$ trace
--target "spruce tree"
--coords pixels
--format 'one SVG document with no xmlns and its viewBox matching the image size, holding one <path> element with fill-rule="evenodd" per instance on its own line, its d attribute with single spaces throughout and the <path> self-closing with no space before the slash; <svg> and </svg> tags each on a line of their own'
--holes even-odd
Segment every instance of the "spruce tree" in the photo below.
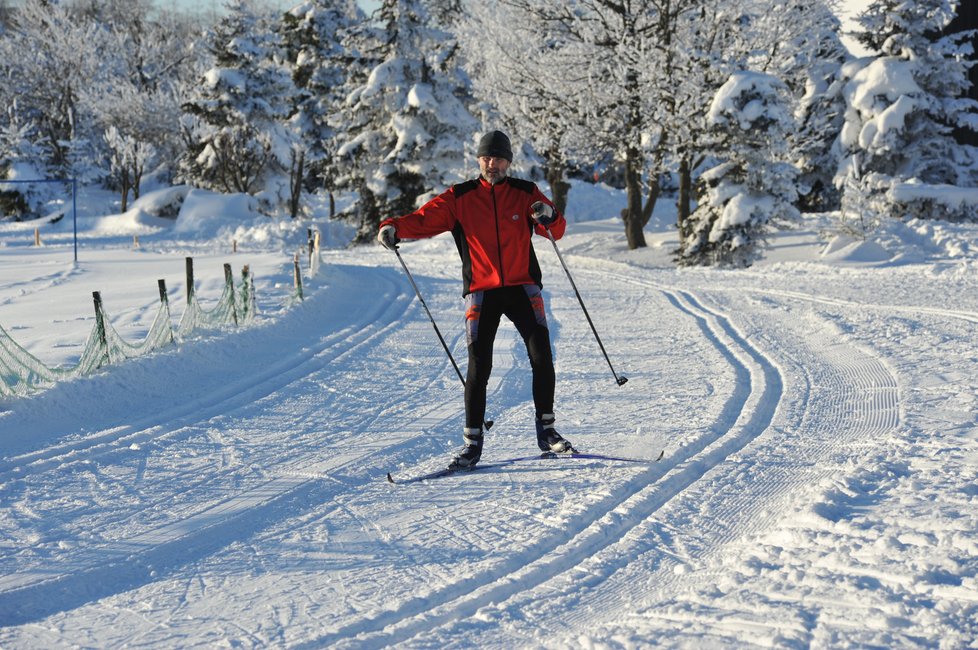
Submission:
<svg viewBox="0 0 978 650">
<path fill-rule="evenodd" d="M 940 36 L 955 14 L 950 0 L 876 0 L 857 18 L 864 31 L 858 36 L 862 43 L 880 54 L 855 73 L 843 92 L 847 103 L 846 121 L 839 139 L 841 163 L 835 184 L 861 196 L 849 199 L 885 217 L 962 217 L 932 201 L 901 197 L 898 190 L 910 182 L 920 185 L 973 185 L 974 149 L 958 145 L 952 136 L 954 127 L 978 125 L 978 103 L 963 96 L 969 86 L 966 33 Z"/>
<path fill-rule="evenodd" d="M 203 75 L 197 93 L 182 107 L 191 118 L 187 130 L 188 149 L 181 162 L 181 176 L 184 181 L 215 191 L 253 193 L 269 188 L 270 181 L 285 170 L 291 149 L 284 123 L 290 113 L 293 88 L 287 69 L 279 63 L 279 38 L 270 27 L 268 17 L 259 13 L 249 0 L 232 0 L 227 6 L 228 12 L 208 36 L 207 42 L 216 64 Z"/>
<path fill-rule="evenodd" d="M 358 193 L 357 216 L 359 228 L 356 241 L 362 242 L 371 240 L 382 217 L 394 216 L 414 210 L 419 201 L 460 179 L 465 164 L 464 144 L 478 126 L 459 97 L 468 92 L 458 65 L 456 44 L 449 34 L 433 27 L 423 3 L 418 0 L 385 0 L 377 15 L 381 27 L 361 30 L 358 50 L 376 61 L 364 82 L 350 93 L 338 117 L 343 129 L 338 153 L 345 172 L 338 180 Z"/>
<path fill-rule="evenodd" d="M 701 175 L 700 192 L 697 209 L 691 214 L 689 232 L 680 251 L 679 262 L 684 265 L 748 266 L 758 257 L 767 232 L 775 225 L 797 219 L 799 215 L 795 206 L 797 169 L 788 162 L 787 134 L 793 129 L 793 121 L 788 109 L 787 89 L 778 79 L 766 74 L 754 72 L 734 73 L 719 90 L 711 106 L 707 120 L 709 131 L 714 138 L 713 166 Z"/>
<path fill-rule="evenodd" d="M 336 175 L 336 130 L 328 120 L 342 103 L 350 82 L 358 79 L 361 74 L 357 67 L 360 58 L 348 46 L 351 30 L 366 18 L 353 0 L 308 0 L 285 13 L 278 28 L 282 41 L 285 59 L 290 69 L 295 91 L 292 114 L 288 123 L 294 137 L 291 161 L 292 213 L 296 217 L 298 196 L 302 190 L 313 191 L 323 189 L 330 195 L 331 213 L 335 210 L 333 194 Z"/>
</svg>

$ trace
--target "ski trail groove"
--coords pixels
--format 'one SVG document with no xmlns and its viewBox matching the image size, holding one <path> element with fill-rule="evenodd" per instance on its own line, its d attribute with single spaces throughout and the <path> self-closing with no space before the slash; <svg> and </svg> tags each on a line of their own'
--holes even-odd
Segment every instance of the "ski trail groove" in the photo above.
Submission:
<svg viewBox="0 0 978 650">
<path fill-rule="evenodd" d="M 201 504 L 205 507 L 158 524 L 126 538 L 90 545 L 69 553 L 55 565 L 28 567 L 20 566 L 18 572 L 0 576 L 0 625 L 25 624 L 140 585 L 193 561 L 286 517 L 294 515 L 295 502 L 315 504 L 330 498 L 327 484 L 308 476 L 280 475 L 271 477 L 217 500 Z M 89 437 L 71 446 L 68 452 L 60 445 L 38 451 L 31 463 L 6 461 L 10 472 L 17 466 L 30 470 L 26 473 L 17 472 L 14 480 L 23 481 L 44 471 L 63 471 L 92 462 L 137 441 L 179 440 L 196 432 L 190 423 L 204 422 L 217 413 L 225 415 L 268 395 L 356 350 L 375 344 L 390 334 L 411 302 L 391 288 L 397 286 L 381 274 L 388 287 L 386 299 L 377 301 L 378 308 L 353 325 L 326 336 L 311 347 L 305 347 L 279 363 L 268 366 L 243 392 L 236 386 L 222 392 L 209 409 L 181 408 L 153 416 L 164 423 L 139 431 L 137 425 L 115 429 L 97 437 L 94 445 Z M 91 539 L 112 539 L 111 529 L 167 502 L 169 495 L 155 495 L 137 509 L 104 518 L 86 529 Z M 234 470 L 199 476 L 188 473 L 181 485 L 199 490 L 233 476 Z M 376 450 L 362 447 L 357 452 L 318 466 L 329 473 L 357 463 Z"/>
<path fill-rule="evenodd" d="M 798 340 L 787 338 L 779 323 L 773 322 L 777 337 L 767 341 L 767 348 L 779 350 L 779 367 L 788 391 L 770 433 L 751 447 L 751 454 L 724 465 L 725 471 L 713 476 L 710 489 L 693 490 L 668 505 L 673 514 L 649 520 L 636 529 L 635 538 L 586 563 L 575 575 L 547 585 L 546 591 L 533 595 L 551 607 L 564 607 L 577 614 L 550 631 L 558 638 L 603 637 L 597 625 L 620 619 L 621 613 L 644 603 L 638 614 L 658 617 L 657 608 L 662 603 L 674 603 L 675 594 L 692 591 L 695 584 L 709 585 L 711 563 L 722 565 L 729 541 L 775 524 L 799 488 L 831 478 L 838 470 L 839 456 L 858 456 L 867 441 L 892 432 L 901 422 L 899 388 L 893 372 L 870 350 L 863 350 L 818 319 L 798 325 L 793 311 L 785 319 L 802 332 Z M 682 530 L 668 531 L 666 521 L 673 516 L 695 520 L 696 528 L 685 533 L 695 545 L 684 545 L 678 557 L 671 544 L 680 544 Z M 524 616 L 545 618 L 533 600 L 509 606 Z M 755 324 L 750 338 L 766 341 L 765 327 L 772 327 L 769 313 Z M 687 573 L 672 570 L 691 563 L 701 568 L 694 581 Z M 747 473 L 750 491 L 738 490 L 738 481 Z M 696 511 L 709 511 L 709 518 L 691 517 Z M 759 463 L 752 456 L 769 457 L 777 454 L 779 462 L 768 458 Z M 586 613 L 580 606 L 582 599 L 587 601 Z M 743 313 L 745 321 L 755 314 Z"/>
<path fill-rule="evenodd" d="M 783 381 L 777 369 L 766 356 L 740 335 L 727 317 L 706 309 L 691 292 L 662 290 L 670 303 L 696 321 L 701 331 L 731 365 L 737 378 L 737 388 L 729 398 L 711 432 L 681 449 L 664 463 L 642 472 L 629 482 L 625 495 L 616 495 L 594 505 L 576 530 L 567 531 L 555 546 L 527 552 L 499 567 L 446 586 L 423 598 L 409 600 L 395 609 L 348 624 L 333 632 L 297 646 L 303 648 L 368 644 L 374 646 L 404 643 L 420 635 L 473 615 L 481 609 L 534 589 L 568 571 L 616 542 L 738 450 L 742 449 L 767 429 L 774 417 L 783 391 Z"/>
<path fill-rule="evenodd" d="M 61 442 L 15 456 L 0 459 L 0 480 L 7 478 L 16 470 L 15 478 L 24 478 L 22 472 L 33 473 L 60 468 L 70 463 L 84 462 L 126 446 L 146 443 L 187 424 L 200 422 L 266 395 L 309 373 L 311 369 L 337 360 L 354 348 L 370 342 L 396 326 L 397 320 L 411 304 L 395 291 L 396 285 L 390 278 L 384 278 L 387 286 L 375 309 L 364 318 L 319 340 L 314 346 L 299 347 L 293 355 L 261 365 L 257 374 L 229 382 L 205 397 L 188 400 L 169 410 L 85 436 L 77 440 Z M 377 322 L 386 324 L 378 329 Z"/>
</svg>

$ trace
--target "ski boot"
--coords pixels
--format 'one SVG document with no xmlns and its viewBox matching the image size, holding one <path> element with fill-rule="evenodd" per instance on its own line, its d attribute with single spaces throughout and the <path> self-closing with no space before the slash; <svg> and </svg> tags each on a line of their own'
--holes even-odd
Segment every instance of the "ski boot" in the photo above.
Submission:
<svg viewBox="0 0 978 650">
<path fill-rule="evenodd" d="M 483 433 L 481 428 L 465 428 L 463 438 L 465 445 L 458 453 L 449 466 L 450 470 L 468 469 L 477 464 L 481 457 L 483 442 Z"/>
<path fill-rule="evenodd" d="M 536 421 L 537 440 L 539 449 L 546 453 L 577 453 L 570 442 L 564 438 L 554 428 L 555 418 L 553 414 L 542 414 Z"/>
</svg>

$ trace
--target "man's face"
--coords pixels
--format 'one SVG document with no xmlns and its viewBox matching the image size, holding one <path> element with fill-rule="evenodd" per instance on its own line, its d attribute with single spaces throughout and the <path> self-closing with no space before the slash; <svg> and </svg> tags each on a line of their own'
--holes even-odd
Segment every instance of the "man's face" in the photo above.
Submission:
<svg viewBox="0 0 978 650">
<path fill-rule="evenodd" d="M 478 158 L 481 174 L 489 183 L 494 185 L 505 178 L 507 174 L 510 162 L 504 158 L 489 156 L 482 156 Z"/>
</svg>

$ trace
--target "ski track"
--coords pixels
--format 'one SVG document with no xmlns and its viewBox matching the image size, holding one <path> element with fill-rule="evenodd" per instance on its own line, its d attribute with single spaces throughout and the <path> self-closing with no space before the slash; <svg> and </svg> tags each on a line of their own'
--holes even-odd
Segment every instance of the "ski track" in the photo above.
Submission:
<svg viewBox="0 0 978 650">
<path fill-rule="evenodd" d="M 630 616 L 656 617 L 650 609 L 679 591 L 691 591 L 683 567 L 711 567 L 731 541 L 771 524 L 795 490 L 834 471 L 833 459 L 848 459 L 873 438 L 900 426 L 899 389 L 894 373 L 871 351 L 857 348 L 817 314 L 793 331 L 789 315 L 771 324 L 761 299 L 742 313 L 720 289 L 680 289 L 636 277 L 625 264 L 575 257 L 575 274 L 659 293 L 664 303 L 690 322 L 727 365 L 735 386 L 706 430 L 669 452 L 663 462 L 641 470 L 567 522 L 554 526 L 527 510 L 545 530 L 545 542 L 453 580 L 433 575 L 430 593 L 394 603 L 390 610 L 363 613 L 325 633 L 287 637 L 281 622 L 276 643 L 302 648 L 467 645 L 468 618 L 505 618 L 504 634 L 489 643 L 502 648 L 534 638 L 547 645 L 569 643 Z M 311 378 L 332 362 L 363 356 L 397 336 L 414 336 L 426 364 L 425 383 L 395 394 L 432 394 L 422 411 L 398 410 L 401 426 L 392 434 L 390 412 L 360 414 L 357 421 L 334 430 L 318 461 L 298 453 L 265 467 L 244 488 L 133 535 L 80 548 L 55 567 L 40 565 L 0 577 L 0 626 L 25 624 L 149 583 L 288 518 L 294 518 L 384 475 L 377 460 L 426 472 L 417 462 L 419 448 L 431 451 L 433 462 L 444 462 L 431 433 L 449 431 L 456 442 L 461 410 L 461 387 L 447 358 L 430 359 L 435 337 L 410 288 L 390 271 L 363 268 L 358 280 L 378 283 L 377 309 L 286 358 L 268 362 L 248 381 L 232 382 L 209 396 L 132 422 L 0 460 L 0 483 L 19 483 L 48 472 L 75 472 L 118 461 L 132 446 L 188 444 L 203 433 L 221 459 L 221 470 L 212 478 L 194 477 L 192 466 L 182 480 L 204 493 L 235 475 L 255 472 L 240 460 L 240 441 L 206 423 L 249 411 L 253 404 Z M 500 329 L 492 378 L 489 420 L 524 421 L 529 382 L 523 346 L 516 335 Z M 167 494 L 97 522 L 91 539 L 107 540 L 111 529 L 167 502 Z M 792 292 L 757 290 L 756 295 L 850 309 L 874 308 Z M 418 280 L 436 316 L 454 311 L 429 275 Z M 388 551 L 410 558 L 347 505 L 336 505 Z M 970 312 L 922 308 L 923 313 L 978 322 Z M 465 340 L 457 332 L 448 342 L 458 362 Z M 238 632 L 256 646 L 270 638 L 242 628 Z M 144 479 L 147 453 L 135 468 L 134 481 Z M 784 462 L 759 462 L 753 457 L 784 456 Z M 356 378 L 346 378 L 343 390 L 356 390 Z M 554 339 L 560 339 L 560 322 L 553 318 Z M 753 490 L 738 490 L 746 475 Z M 467 529 L 463 533 L 470 541 L 481 532 Z M 552 617 L 549 611 L 569 611 L 569 616 Z M 697 574 L 698 583 L 710 578 L 710 571 Z M 314 422 L 298 427 L 310 432 Z"/>
<path fill-rule="evenodd" d="M 82 549 L 61 565 L 4 574 L 0 579 L 0 625 L 23 624 L 147 582 L 172 569 L 206 555 L 289 514 L 288 504 L 298 500 L 318 502 L 328 497 L 324 484 L 287 465 L 266 472 L 283 474 L 213 503 L 202 509 L 135 536 Z M 200 424 L 246 407 L 325 366 L 377 344 L 394 329 L 412 302 L 390 273 L 376 274 L 382 282 L 374 310 L 349 326 L 324 337 L 313 346 L 301 346 L 294 355 L 267 365 L 256 375 L 233 382 L 201 400 L 193 400 L 176 409 L 154 414 L 151 418 L 88 435 L 76 441 L 52 445 L 5 461 L 0 467 L 0 482 L 29 480 L 47 471 L 74 471 L 116 461 L 134 445 L 186 442 L 199 432 Z M 359 445 L 349 457 L 340 456 L 339 462 L 317 465 L 315 475 L 336 473 L 374 451 L 368 446 Z M 195 476 L 191 470 L 175 483 L 203 490 L 228 478 L 226 474 Z M 111 515 L 88 529 L 93 539 L 105 539 L 121 521 Z M 167 502 L 171 495 L 161 495 L 144 503 L 140 510 L 120 515 L 128 521 Z"/>
<path fill-rule="evenodd" d="M 406 643 L 439 627 L 463 621 L 483 609 L 534 590 L 619 542 L 661 508 L 703 477 L 708 471 L 748 444 L 767 429 L 781 400 L 783 383 L 777 368 L 739 333 L 727 317 L 704 307 L 694 295 L 686 291 L 662 290 L 673 307 L 695 320 L 702 333 L 727 360 L 735 374 L 737 388 L 728 400 L 711 432 L 674 453 L 661 464 L 639 473 L 625 489 L 578 518 L 577 527 L 562 531 L 563 538 L 511 559 L 500 567 L 451 584 L 421 599 L 410 600 L 397 609 L 366 620 L 360 620 L 299 647 L 344 646 L 348 641 L 353 645 L 382 646 Z M 635 282 L 647 288 L 653 285 Z"/>
<path fill-rule="evenodd" d="M 451 421 L 453 430 L 459 430 L 461 382 L 448 381 L 452 395 L 417 412 L 394 438 L 377 413 L 364 414 L 367 419 L 354 428 L 356 437 L 380 436 L 378 443 L 355 443 L 326 462 L 287 461 L 261 471 L 271 477 L 220 500 L 207 503 L 207 507 L 129 537 L 84 548 L 56 566 L 17 571 L 0 576 L 0 626 L 23 624 L 149 583 L 295 513 L 296 503 L 316 504 L 326 502 L 362 480 L 363 459 L 377 456 L 393 463 L 398 457 L 413 458 L 412 449 L 432 431 L 444 430 Z M 383 290 L 374 294 L 376 309 L 361 319 L 288 357 L 262 367 L 259 375 L 226 385 L 203 401 L 196 400 L 144 420 L 90 434 L 78 440 L 51 445 L 0 463 L 0 485 L 5 481 L 27 481 L 45 472 L 92 471 L 100 463 L 115 463 L 135 445 L 174 443 L 189 445 L 202 429 L 220 453 L 223 471 L 201 477 L 192 469 L 170 481 L 202 493 L 227 480 L 229 472 L 252 472 L 251 468 L 234 468 L 228 458 L 235 453 L 205 425 L 211 419 L 228 416 L 303 379 L 319 369 L 381 344 L 405 321 L 418 323 L 422 317 L 413 293 L 406 292 L 403 279 L 384 271 L 373 274 L 382 280 Z M 86 529 L 93 540 L 111 538 L 111 529 L 169 503 L 171 495 L 163 494 L 143 502 L 138 510 L 108 516 Z M 497 365 L 489 390 L 491 394 L 515 374 L 516 337 L 500 336 L 498 350 L 510 350 Z M 456 380 L 447 357 L 436 357 L 430 380 L 421 392 L 443 385 L 446 375 Z M 435 339 L 430 329 L 414 328 L 423 339 Z M 449 343 L 456 357 L 462 335 L 456 335 Z M 429 362 L 431 340 L 422 341 L 423 354 Z M 135 479 L 146 471 L 144 454 Z"/>
<path fill-rule="evenodd" d="M 858 456 L 863 445 L 900 427 L 899 389 L 893 372 L 872 353 L 840 340 L 837 332 L 816 321 L 806 330 L 807 338 L 792 339 L 780 332 L 772 341 L 762 327 L 745 336 L 772 349 L 793 340 L 798 347 L 768 363 L 778 366 L 789 387 L 775 425 L 751 446 L 750 453 L 734 453 L 710 473 L 708 486 L 678 496 L 658 519 L 644 521 L 630 540 L 624 540 L 612 554 L 627 560 L 592 559 L 545 594 L 534 594 L 543 601 L 579 613 L 568 621 L 573 632 L 555 629 L 553 634 L 584 635 L 593 632 L 596 623 L 613 621 L 621 616 L 622 608 L 633 608 L 647 616 L 656 617 L 654 605 L 669 602 L 678 593 L 689 592 L 717 578 L 728 543 L 774 524 L 795 492 L 838 471 L 843 459 Z M 696 530 L 683 530 L 684 513 L 708 514 L 696 520 Z M 708 568 L 691 581 L 684 567 Z M 580 615 L 584 608 L 569 607 L 586 601 L 587 617 Z M 751 491 L 737 489 L 742 481 L 751 483 Z M 677 541 L 684 532 L 686 540 L 679 548 Z M 770 460 L 775 454 L 784 457 L 779 463 Z M 768 462 L 753 460 L 755 455 Z M 722 621 L 713 622 L 720 629 Z"/>
<path fill-rule="evenodd" d="M 452 639 L 461 646 L 467 619 L 476 614 L 485 619 L 507 618 L 509 638 L 494 639 L 492 644 L 501 648 L 528 638 L 573 640 L 592 631 L 596 623 L 612 621 L 639 602 L 659 603 L 678 591 L 691 588 L 679 567 L 685 564 L 708 564 L 731 540 L 769 525 L 794 490 L 833 471 L 831 462 L 814 477 L 811 468 L 899 425 L 899 394 L 893 373 L 876 357 L 835 341 L 835 332 L 826 332 L 815 350 L 829 355 L 809 358 L 789 369 L 792 375 L 801 375 L 801 403 L 784 406 L 786 370 L 772 357 L 748 341 L 763 336 L 759 331 L 751 338 L 739 331 L 726 315 L 705 306 L 692 292 L 660 288 L 674 307 L 696 320 L 703 334 L 729 362 L 738 384 L 713 428 L 713 433 L 670 458 L 674 466 L 660 476 L 653 470 L 642 477 L 649 485 L 630 493 L 616 505 L 603 504 L 604 514 L 587 522 L 561 546 L 527 563 L 524 557 L 508 573 L 481 579 L 479 586 L 466 584 L 455 599 L 429 599 L 426 610 L 385 615 L 367 629 L 386 628 L 370 635 L 360 625 L 356 643 L 371 646 L 407 643 L 426 646 Z M 668 548 L 668 540 L 680 536 L 654 518 L 660 510 L 710 513 L 699 520 L 681 547 Z M 765 437 L 764 447 L 774 443 L 790 462 L 765 465 L 751 462 L 739 453 Z M 827 385 L 837 402 L 816 412 L 815 425 L 806 422 L 813 402 Z M 757 489 L 746 492 L 736 490 L 740 474 L 751 471 L 750 484 Z M 818 439 L 784 429 L 789 426 L 814 429 Z M 656 286 L 618 274 L 617 280 L 645 286 Z M 343 631 L 316 641 L 337 642 L 343 637 Z M 769 430 L 779 412 L 786 424 Z M 551 611 L 571 611 L 554 622 Z M 705 489 L 695 489 L 709 475 L 711 484 Z M 812 376 L 811 368 L 819 368 L 819 376 Z"/>
<path fill-rule="evenodd" d="M 408 305 L 405 299 L 394 300 L 393 283 L 388 279 L 388 286 L 376 303 L 380 307 L 360 321 L 327 336 L 311 347 L 303 347 L 290 357 L 272 361 L 255 375 L 237 378 L 203 398 L 184 402 L 180 407 L 123 425 L 86 435 L 80 439 L 48 446 L 34 451 L 0 460 L 0 481 L 11 478 L 11 473 L 16 470 L 19 479 L 23 472 L 33 473 L 81 462 L 90 462 L 105 454 L 116 452 L 121 447 L 161 440 L 178 433 L 188 425 L 206 420 L 257 400 L 308 374 L 314 369 L 343 357 L 359 346 L 368 344 L 394 327 Z M 381 328 L 369 327 L 378 320 L 386 325 Z"/>
</svg>

